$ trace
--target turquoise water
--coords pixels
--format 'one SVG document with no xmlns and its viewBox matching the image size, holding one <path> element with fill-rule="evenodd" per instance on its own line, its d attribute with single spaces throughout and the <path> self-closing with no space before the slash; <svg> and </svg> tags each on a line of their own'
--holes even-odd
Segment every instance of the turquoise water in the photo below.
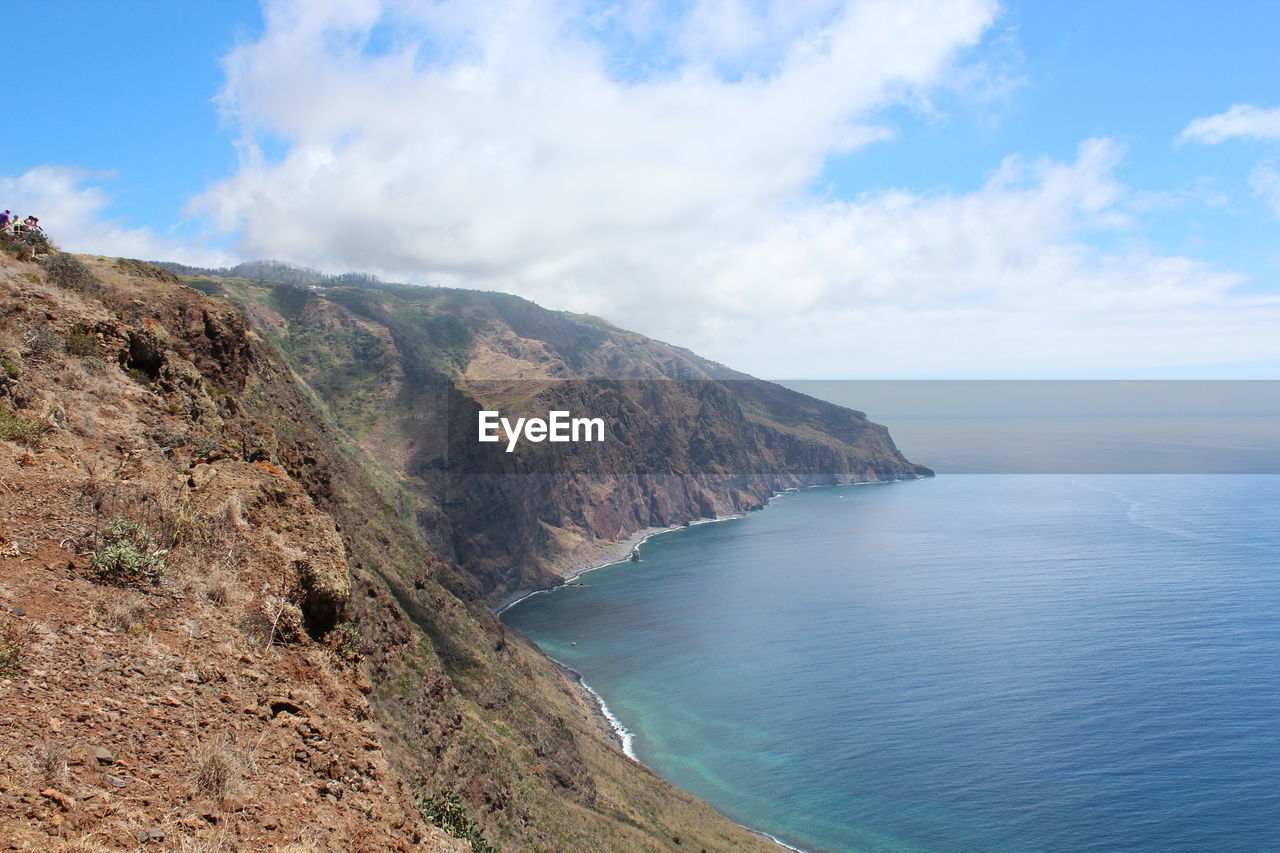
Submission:
<svg viewBox="0 0 1280 853">
<path fill-rule="evenodd" d="M 984 476 L 970 475 L 877 486 L 817 489 L 787 494 L 757 514 L 662 535 L 642 547 L 643 561 L 590 572 L 579 585 L 532 597 L 503 618 L 582 674 L 633 734 L 637 757 L 672 782 L 705 797 L 725 815 L 809 851 L 1255 851 L 1280 849 L 1280 582 L 1280 476 Z"/>
</svg>

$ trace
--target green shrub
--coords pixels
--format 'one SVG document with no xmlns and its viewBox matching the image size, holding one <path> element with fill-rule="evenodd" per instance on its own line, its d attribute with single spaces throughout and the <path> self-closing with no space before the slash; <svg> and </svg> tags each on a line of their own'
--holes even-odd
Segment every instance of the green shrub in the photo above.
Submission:
<svg viewBox="0 0 1280 853">
<path fill-rule="evenodd" d="M 479 826 L 467 813 L 456 792 L 448 791 L 428 796 L 421 790 L 417 796 L 418 807 L 429 821 L 452 836 L 470 842 L 473 853 L 499 853 L 498 849 L 484 839 Z"/>
<path fill-rule="evenodd" d="M 98 338 L 85 324 L 77 323 L 72 328 L 67 337 L 66 350 L 69 354 L 80 357 L 96 356 L 98 352 Z"/>
<path fill-rule="evenodd" d="M 7 239 L 0 243 L 0 250 L 4 251 L 12 255 L 19 261 L 29 261 L 33 259 L 34 255 L 33 247 Z"/>
<path fill-rule="evenodd" d="M 363 640 L 358 628 L 352 622 L 342 622 L 333 628 L 325 637 L 325 642 L 338 658 L 350 662 L 355 662 L 361 659 L 362 655 L 361 649 Z"/>
<path fill-rule="evenodd" d="M 147 584 L 155 585 L 159 583 L 165 569 L 164 552 L 156 549 L 154 539 L 139 525 L 133 522 L 116 519 L 98 534 L 98 546 L 90 559 L 90 567 L 99 582 L 119 586 L 141 586 Z"/>
<path fill-rule="evenodd" d="M 89 293 L 100 293 L 104 287 L 89 268 L 75 257 L 64 253 L 57 253 L 49 256 L 44 262 L 44 267 L 48 280 L 57 286 Z"/>
<path fill-rule="evenodd" d="M 8 379 L 18 379 L 21 375 L 22 371 L 20 366 L 13 360 L 8 357 L 0 356 L 0 370 Z"/>
<path fill-rule="evenodd" d="M 42 421 L 22 417 L 0 405 L 0 440 L 15 441 L 33 449 L 40 445 L 44 436 L 50 428 L 49 424 Z"/>
<path fill-rule="evenodd" d="M 46 235 L 41 231 L 29 231 L 16 234 L 11 237 L 13 241 L 29 249 L 32 253 L 47 254 L 51 251 L 52 247 Z"/>
</svg>

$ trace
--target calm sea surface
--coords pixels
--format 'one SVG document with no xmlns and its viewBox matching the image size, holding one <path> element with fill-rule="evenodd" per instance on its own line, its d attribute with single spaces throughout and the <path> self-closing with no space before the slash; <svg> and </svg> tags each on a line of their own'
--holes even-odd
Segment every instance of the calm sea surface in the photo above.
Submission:
<svg viewBox="0 0 1280 853">
<path fill-rule="evenodd" d="M 638 759 L 734 819 L 809 851 L 1280 851 L 1280 476 L 953 476 L 924 481 L 791 492 L 749 517 L 660 535 L 642 548 L 642 561 L 591 572 L 577 585 L 530 598 L 503 617 L 585 678 L 632 734 Z"/>
</svg>

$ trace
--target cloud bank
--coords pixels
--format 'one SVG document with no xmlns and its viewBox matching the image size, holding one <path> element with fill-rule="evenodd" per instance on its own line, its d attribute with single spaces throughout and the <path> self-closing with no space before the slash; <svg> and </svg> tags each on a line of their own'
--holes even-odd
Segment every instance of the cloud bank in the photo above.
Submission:
<svg viewBox="0 0 1280 853">
<path fill-rule="evenodd" d="M 1153 255 L 1141 242 L 1142 206 L 1116 175 L 1124 150 L 1108 139 L 1083 140 L 1073 161 L 1011 155 L 972 192 L 915 193 L 888 188 L 837 201 L 814 192 L 829 160 L 894 138 L 885 110 L 900 105 L 928 112 L 939 93 L 998 90 L 1002 71 L 981 61 L 1000 9 L 993 0 L 797 0 L 793 2 L 593 3 L 558 0 L 417 3 L 406 0 L 267 0 L 264 32 L 227 55 L 219 107 L 239 136 L 240 168 L 192 201 L 190 211 L 237 233 L 242 256 L 279 258 L 337 271 L 357 269 L 405 280 L 511 291 L 552 307 L 591 312 L 765 376 L 807 377 L 1093 374 L 1192 363 L 1228 363 L 1269 359 L 1278 306 L 1273 298 L 1237 295 L 1243 277 L 1186 257 Z M 1187 128 L 1196 141 L 1272 133 L 1269 112 L 1240 107 Z"/>
<path fill-rule="evenodd" d="M 112 176 L 75 167 L 46 165 L 32 168 L 18 175 L 0 175 L 0 198 L 7 207 L 20 216 L 34 215 L 52 229 L 52 236 L 61 248 L 67 251 L 149 259 L 164 259 L 196 264 L 222 265 L 230 257 L 229 253 L 192 244 L 178 237 L 158 234 L 153 229 L 132 227 L 107 216 L 112 196 L 103 186 Z"/>
</svg>

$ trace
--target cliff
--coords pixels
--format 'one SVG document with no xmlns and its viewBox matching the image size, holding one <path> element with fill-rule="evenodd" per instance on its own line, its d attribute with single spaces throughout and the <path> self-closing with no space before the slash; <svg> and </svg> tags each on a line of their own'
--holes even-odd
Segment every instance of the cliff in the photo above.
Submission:
<svg viewBox="0 0 1280 853">
<path fill-rule="evenodd" d="M 448 500 L 455 486 L 474 502 L 476 488 L 429 462 L 437 435 L 408 428 L 426 405 L 440 376 L 459 389 L 484 358 L 521 360 L 538 335 L 509 339 L 516 355 L 476 347 L 471 307 L 463 297 L 417 319 L 431 335 L 362 306 L 365 290 L 343 291 L 350 304 L 256 285 L 263 298 L 232 302 L 191 289 L 166 270 L 134 261 L 52 254 L 40 261 L 0 254 L 0 847 L 35 850 L 433 851 L 442 850 L 774 850 L 625 757 L 602 735 L 594 710 L 549 660 L 496 620 L 484 597 L 522 582 L 484 563 L 501 544 L 483 521 L 469 534 L 465 511 Z M 593 522 L 580 535 L 603 537 L 658 516 L 622 506 L 617 524 Z M 744 506 L 764 492 L 721 489 L 710 498 Z M 522 552 L 541 548 L 536 531 L 519 529 Z M 559 502 L 529 497 L 530 517 Z"/>
<path fill-rule="evenodd" d="M 757 509 L 776 491 L 787 487 L 912 478 L 932 473 L 903 459 L 885 429 L 859 413 L 738 373 L 686 350 L 617 328 L 597 318 L 547 310 L 510 294 L 384 284 L 371 279 L 328 278 L 283 267 L 261 265 L 218 273 L 179 268 L 189 285 L 239 303 L 253 328 L 276 345 L 336 425 L 376 462 L 383 476 L 409 494 L 415 526 L 436 551 L 458 566 L 472 593 L 494 604 L 522 590 L 547 586 L 599 553 L 600 546 L 644 529 Z M 494 408 L 514 417 L 563 410 L 604 419 L 609 439 L 599 446 L 524 445 L 514 454 L 475 441 L 476 412 Z"/>
</svg>

